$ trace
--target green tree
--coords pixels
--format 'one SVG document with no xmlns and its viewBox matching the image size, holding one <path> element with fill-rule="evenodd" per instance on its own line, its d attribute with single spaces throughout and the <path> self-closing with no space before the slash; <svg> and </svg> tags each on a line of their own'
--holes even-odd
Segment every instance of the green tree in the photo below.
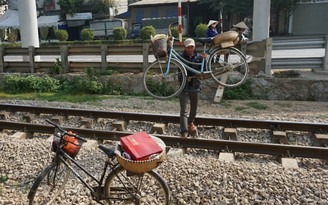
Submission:
<svg viewBox="0 0 328 205">
<path fill-rule="evenodd" d="M 66 14 L 68 14 L 72 15 L 81 11 L 82 5 L 84 1 L 85 0 L 59 0 L 57 4 L 59 5 L 61 9 L 60 10 L 60 16 L 61 20 L 66 20 Z"/>
<path fill-rule="evenodd" d="M 106 15 L 109 14 L 109 8 L 116 8 L 116 1 L 114 0 L 90 0 L 90 4 L 93 12 L 95 13 L 104 14 Z"/>
<path fill-rule="evenodd" d="M 202 4 L 209 4 L 208 8 L 209 8 L 215 12 L 219 12 L 223 5 L 223 10 L 224 14 L 231 13 L 235 13 L 239 15 L 248 15 L 253 13 L 253 1 L 255 0 L 242 0 L 244 1 L 236 0 L 215 0 L 217 1 L 209 0 L 200 0 L 201 5 Z M 271 8 L 277 10 L 283 9 L 290 12 L 294 11 L 301 0 L 271 0 Z"/>
<path fill-rule="evenodd" d="M 7 5 L 8 4 L 8 0 L 0 0 L 0 6 Z"/>
</svg>

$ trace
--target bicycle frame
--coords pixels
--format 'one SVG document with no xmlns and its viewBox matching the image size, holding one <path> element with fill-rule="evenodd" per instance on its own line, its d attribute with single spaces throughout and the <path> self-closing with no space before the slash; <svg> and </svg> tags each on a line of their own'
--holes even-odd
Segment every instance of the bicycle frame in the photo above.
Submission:
<svg viewBox="0 0 328 205">
<path fill-rule="evenodd" d="M 59 160 L 58 164 L 59 163 L 64 163 L 66 167 L 67 167 L 72 171 L 73 175 L 77 177 L 79 180 L 81 182 L 90 190 L 91 194 L 98 203 L 99 201 L 100 200 L 104 198 L 102 196 L 101 198 L 102 190 L 102 185 L 104 181 L 105 175 L 107 171 L 108 167 L 110 167 L 110 170 L 114 169 L 118 164 L 119 163 L 115 164 L 111 163 L 109 159 L 107 160 L 106 160 L 100 180 L 99 180 L 95 177 L 87 170 L 81 165 L 73 158 L 66 153 L 61 149 L 58 149 L 54 158 L 54 160 Z M 97 187 L 96 185 L 95 189 L 88 184 L 80 175 L 76 170 L 76 169 L 71 166 L 67 161 L 68 160 L 78 167 L 78 168 L 90 177 L 92 178 L 92 181 L 97 182 Z"/>
<path fill-rule="evenodd" d="M 184 68 L 198 75 L 203 74 L 208 74 L 212 72 L 210 71 L 205 71 L 205 58 L 203 58 L 201 63 L 193 62 L 186 60 L 179 54 L 174 49 L 174 43 L 172 43 L 172 45 L 169 52 L 168 61 L 168 67 L 166 72 L 165 75 L 166 76 L 168 75 L 170 68 L 170 63 L 172 58 L 178 60 Z M 188 64 L 190 64 L 200 66 L 200 71 L 188 66 Z M 205 54 L 206 50 L 206 44 L 204 44 L 204 48 L 203 51 Z M 174 41 L 174 37 L 172 37 L 172 42 L 175 42 Z"/>
</svg>

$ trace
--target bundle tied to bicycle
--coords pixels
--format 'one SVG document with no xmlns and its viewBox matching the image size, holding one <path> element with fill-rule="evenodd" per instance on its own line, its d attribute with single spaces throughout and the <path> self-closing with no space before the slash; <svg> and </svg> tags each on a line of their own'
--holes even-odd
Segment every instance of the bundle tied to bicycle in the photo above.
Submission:
<svg viewBox="0 0 328 205">
<path fill-rule="evenodd" d="M 167 56 L 168 36 L 164 34 L 158 34 L 153 37 L 152 35 L 151 37 L 152 47 L 154 55 L 156 59 L 161 58 L 163 58 Z"/>
<path fill-rule="evenodd" d="M 243 39 L 239 33 L 235 31 L 228 31 L 214 37 L 213 40 L 213 44 L 215 45 L 219 45 L 222 47 L 220 48 L 225 48 L 232 47 L 238 44 L 242 43 L 242 39 Z"/>
</svg>

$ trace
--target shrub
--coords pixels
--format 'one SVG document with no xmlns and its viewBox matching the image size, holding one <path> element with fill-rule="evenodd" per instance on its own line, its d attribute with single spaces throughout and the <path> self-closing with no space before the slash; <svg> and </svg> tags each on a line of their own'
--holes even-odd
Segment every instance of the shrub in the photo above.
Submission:
<svg viewBox="0 0 328 205">
<path fill-rule="evenodd" d="M 14 43 L 15 43 L 17 39 L 17 35 L 16 32 L 13 31 L 9 33 L 7 37 L 8 37 L 8 41 L 13 44 Z"/>
<path fill-rule="evenodd" d="M 39 28 L 40 30 L 40 39 L 45 40 L 47 40 L 48 35 L 49 31 L 48 27 L 43 27 Z"/>
<path fill-rule="evenodd" d="M 224 92 L 223 97 L 225 100 L 245 100 L 254 99 L 255 96 L 254 95 L 252 91 L 251 85 L 251 81 L 250 80 L 246 80 L 244 83 L 236 87 L 228 88 L 230 87 L 225 88 Z"/>
<path fill-rule="evenodd" d="M 114 40 L 122 40 L 126 39 L 127 35 L 127 33 L 126 29 L 125 29 L 122 27 L 118 27 L 114 28 L 113 32 L 113 36 Z"/>
<path fill-rule="evenodd" d="M 5 37 L 5 29 L 0 29 L 0 40 L 3 41 L 4 41 Z"/>
<path fill-rule="evenodd" d="M 33 75 L 23 76 L 15 74 L 8 74 L 4 76 L 3 81 L 3 85 L 2 87 L 4 92 L 9 93 L 14 93 L 12 94 L 19 93 L 41 92 L 53 92 L 57 90 L 59 82 L 55 79 L 52 78 L 48 76 L 43 76 L 41 77 Z"/>
<path fill-rule="evenodd" d="M 197 25 L 197 26 L 195 30 L 195 33 L 196 37 L 206 37 L 207 25 L 205 24 L 201 24 Z"/>
<path fill-rule="evenodd" d="M 171 28 L 172 36 L 176 38 L 180 37 L 179 36 L 179 31 L 177 26 Z"/>
<path fill-rule="evenodd" d="M 52 74 L 62 74 L 64 70 L 60 61 L 59 58 L 56 58 L 56 62 L 54 64 L 50 69 L 49 67 L 49 73 Z"/>
<path fill-rule="evenodd" d="M 56 38 L 60 41 L 67 41 L 68 37 L 68 34 L 66 30 L 59 30 L 55 31 Z"/>
<path fill-rule="evenodd" d="M 82 28 L 81 35 L 81 40 L 85 41 L 88 40 L 93 40 L 94 36 L 94 33 L 92 29 L 88 28 L 84 28 L 83 30 Z"/>
<path fill-rule="evenodd" d="M 156 31 L 154 27 L 152 26 L 147 26 L 143 27 L 140 31 L 140 38 L 144 40 L 147 40 L 151 38 L 151 34 L 153 37 L 156 33 Z"/>
</svg>

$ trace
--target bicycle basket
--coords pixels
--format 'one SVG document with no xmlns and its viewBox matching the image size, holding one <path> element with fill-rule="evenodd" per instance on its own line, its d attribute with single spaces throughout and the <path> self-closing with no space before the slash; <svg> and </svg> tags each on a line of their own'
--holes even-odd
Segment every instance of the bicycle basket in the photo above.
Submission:
<svg viewBox="0 0 328 205">
<path fill-rule="evenodd" d="M 158 34 L 153 37 L 151 35 L 152 46 L 153 52 L 156 59 L 161 58 L 163 58 L 167 56 L 167 46 L 168 36 L 164 34 Z"/>
<path fill-rule="evenodd" d="M 72 136 L 66 135 L 63 136 L 62 145 L 63 145 L 62 147 L 63 151 L 73 158 L 75 158 L 77 155 L 81 147 L 82 143 L 76 138 Z M 54 136 L 52 144 L 52 151 L 56 152 L 58 148 L 59 146 L 60 148 L 59 142 L 60 144 L 60 135 L 54 135 Z M 75 133 L 68 131 L 69 134 L 73 134 L 74 135 Z"/>
<path fill-rule="evenodd" d="M 149 135 L 155 140 L 155 141 L 163 150 L 163 151 L 153 158 L 146 160 L 138 160 L 138 161 L 125 158 L 126 157 L 122 156 L 121 152 L 118 147 L 119 145 L 118 143 L 115 152 L 117 161 L 121 164 L 122 167 L 128 171 L 135 173 L 144 173 L 150 171 L 160 165 L 164 160 L 166 156 L 165 145 L 165 143 L 160 139 L 154 136 Z"/>
<path fill-rule="evenodd" d="M 238 32 L 234 31 L 227 31 L 214 37 L 213 42 L 215 45 L 220 44 L 222 48 L 225 48 L 235 46 L 239 41 L 239 36 Z"/>
</svg>

